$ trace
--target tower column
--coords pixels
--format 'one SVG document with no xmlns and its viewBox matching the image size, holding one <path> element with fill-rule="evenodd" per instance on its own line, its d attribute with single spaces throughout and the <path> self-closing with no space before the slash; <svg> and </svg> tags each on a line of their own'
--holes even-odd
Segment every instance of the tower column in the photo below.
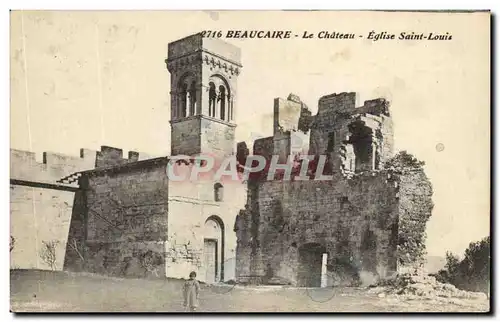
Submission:
<svg viewBox="0 0 500 322">
<path fill-rule="evenodd" d="M 217 92 L 213 83 L 209 83 L 208 92 L 208 96 L 207 94 L 208 99 L 209 115 L 209 116 L 214 117 L 216 117 L 217 113 Z"/>
<path fill-rule="evenodd" d="M 171 116 L 173 120 L 177 119 L 178 115 L 177 110 L 178 106 L 178 102 L 177 93 L 173 91 L 170 92 L 171 98 Z"/>
<path fill-rule="evenodd" d="M 227 103 L 226 107 L 227 111 L 226 113 L 227 117 L 227 121 L 232 121 L 231 106 L 231 98 L 229 93 L 226 98 Z"/>
<path fill-rule="evenodd" d="M 189 104 L 189 115 L 191 116 L 196 114 L 196 110 L 195 112 L 197 100 L 196 94 L 196 90 L 194 82 L 193 83 L 190 88 L 189 93 L 189 99 L 190 97 Z"/>
<path fill-rule="evenodd" d="M 216 92 L 215 107 L 215 118 L 220 118 L 220 94 L 219 89 L 216 88 Z"/>
<path fill-rule="evenodd" d="M 182 117 L 186 117 L 186 107 L 187 97 L 186 95 L 187 93 L 183 91 L 184 92 L 181 92 L 179 96 L 180 96 L 180 104 L 178 105 L 179 111 L 179 116 Z"/>
<path fill-rule="evenodd" d="M 234 97 L 235 96 L 231 95 L 230 100 L 230 113 L 231 117 L 230 121 L 234 121 L 234 107 L 233 109 L 234 101 Z"/>
<path fill-rule="evenodd" d="M 203 114 L 202 109 L 202 93 L 203 87 L 198 86 L 195 90 L 196 100 L 195 109 L 195 113 L 198 114 Z"/>
<path fill-rule="evenodd" d="M 192 100 L 190 91 L 187 91 L 186 94 L 186 108 L 185 108 L 187 111 L 186 116 L 191 116 L 192 114 L 192 108 L 191 110 Z"/>
</svg>

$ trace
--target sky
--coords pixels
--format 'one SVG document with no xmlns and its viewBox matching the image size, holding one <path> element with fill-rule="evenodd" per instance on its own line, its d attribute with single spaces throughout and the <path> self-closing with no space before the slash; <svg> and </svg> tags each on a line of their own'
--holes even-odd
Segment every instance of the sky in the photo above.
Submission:
<svg viewBox="0 0 500 322">
<path fill-rule="evenodd" d="M 435 207 L 427 229 L 427 250 L 430 255 L 444 256 L 447 250 L 462 254 L 469 243 L 489 235 L 490 197 L 490 30 L 488 14 L 364 12 L 250 12 L 157 11 L 117 12 L 82 11 L 78 12 L 26 12 L 12 11 L 11 16 L 11 148 L 34 151 L 40 161 L 43 150 L 77 156 L 80 148 L 98 149 L 102 144 L 122 148 L 125 156 L 130 149 L 158 156 L 170 154 L 170 76 L 165 65 L 168 43 L 203 30 L 289 30 L 301 36 L 305 30 L 315 34 L 321 31 L 363 34 L 363 39 L 345 40 L 292 38 L 286 40 L 264 39 L 225 39 L 241 48 L 243 69 L 238 78 L 238 95 L 236 105 L 237 141 L 250 141 L 251 137 L 272 135 L 273 99 L 295 93 L 315 114 L 320 96 L 343 92 L 358 92 L 358 107 L 366 100 L 381 97 L 390 100 L 394 127 L 395 151 L 406 150 L 426 162 L 425 169 L 433 185 Z M 440 33 L 452 34 L 451 41 L 373 41 L 365 38 L 370 31 Z"/>
</svg>

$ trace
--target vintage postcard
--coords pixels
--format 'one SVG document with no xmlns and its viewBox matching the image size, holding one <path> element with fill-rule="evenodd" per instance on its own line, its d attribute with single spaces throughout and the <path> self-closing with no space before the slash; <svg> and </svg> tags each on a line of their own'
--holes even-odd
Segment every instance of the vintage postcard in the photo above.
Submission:
<svg viewBox="0 0 500 322">
<path fill-rule="evenodd" d="M 490 12 L 271 11 L 11 11 L 10 15 L 11 148 L 10 153 L 10 298 L 12 312 L 247 312 L 490 312 Z"/>
</svg>

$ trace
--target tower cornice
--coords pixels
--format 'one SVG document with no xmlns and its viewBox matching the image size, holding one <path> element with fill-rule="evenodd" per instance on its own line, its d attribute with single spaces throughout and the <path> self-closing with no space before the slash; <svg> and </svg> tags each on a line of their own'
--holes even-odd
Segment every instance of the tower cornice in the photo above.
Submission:
<svg viewBox="0 0 500 322">
<path fill-rule="evenodd" d="M 179 123 L 190 120 L 197 119 L 204 119 L 226 125 L 232 128 L 236 128 L 237 124 L 229 122 L 222 120 L 218 118 L 207 116 L 208 115 L 196 114 L 198 115 L 194 115 L 187 117 L 183 118 L 174 120 L 169 120 L 170 124 Z"/>
<path fill-rule="evenodd" d="M 225 70 L 230 72 L 231 75 L 239 75 L 242 64 L 212 52 L 205 49 L 198 49 L 198 50 L 185 54 L 177 56 L 171 57 L 165 59 L 166 66 L 169 72 L 174 72 L 178 69 L 192 64 L 201 60 L 206 64 L 225 69 Z"/>
</svg>

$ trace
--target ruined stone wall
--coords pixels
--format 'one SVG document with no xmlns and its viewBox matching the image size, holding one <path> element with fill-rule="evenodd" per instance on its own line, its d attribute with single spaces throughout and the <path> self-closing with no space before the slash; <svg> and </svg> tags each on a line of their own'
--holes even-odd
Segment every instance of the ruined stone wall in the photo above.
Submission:
<svg viewBox="0 0 500 322">
<path fill-rule="evenodd" d="M 275 98 L 274 104 L 273 147 L 272 154 L 279 156 L 279 163 L 285 163 L 290 155 L 292 159 L 301 154 L 307 154 L 309 147 L 309 134 L 310 112 L 307 107 L 296 94 L 289 94 L 288 99 Z"/>
<path fill-rule="evenodd" d="M 259 155 L 263 156 L 266 160 L 271 160 L 273 154 L 274 148 L 274 137 L 268 137 L 264 138 L 256 139 L 253 145 L 253 154 L 255 155 Z"/>
<path fill-rule="evenodd" d="M 275 135 L 280 132 L 291 131 L 296 131 L 298 128 L 299 120 L 301 113 L 302 104 L 299 97 L 291 93 L 286 100 L 279 98 L 274 98 L 274 113 L 273 132 Z"/>
<path fill-rule="evenodd" d="M 299 252 L 301 248 L 314 243 L 322 245 L 328 253 L 328 265 L 331 282 L 336 283 L 354 280 L 362 271 L 375 275 L 386 276 L 396 270 L 396 244 L 394 231 L 397 227 L 397 209 L 396 187 L 388 181 L 386 175 L 380 174 L 375 176 L 362 176 L 347 180 L 319 181 L 303 181 L 287 182 L 279 181 L 259 183 L 254 196 L 259 200 L 250 200 L 252 209 L 246 221 L 247 229 L 253 234 L 244 241 L 253 252 L 258 261 L 253 263 L 251 258 L 241 261 L 244 266 L 253 267 L 251 275 L 274 276 L 289 280 L 293 284 L 298 284 L 300 263 Z M 364 245 L 368 242 L 375 244 L 374 251 L 364 251 Z M 365 240 L 367 234 L 372 236 L 370 241 Z"/>
<path fill-rule="evenodd" d="M 396 175 L 390 171 L 379 171 L 371 173 L 360 174 L 348 179 L 337 176 L 331 181 L 284 181 L 254 182 L 249 184 L 249 211 L 243 215 L 245 219 L 242 224 L 243 229 L 238 238 L 238 278 L 240 282 L 265 283 L 276 279 L 284 283 L 306 286 L 303 278 L 307 278 L 307 262 L 301 254 L 307 253 L 302 250 L 318 247 L 328 254 L 327 265 L 328 285 L 349 284 L 357 282 L 370 283 L 382 278 L 388 278 L 405 266 L 410 266 L 415 263 L 414 259 L 404 261 L 406 253 L 416 249 L 413 245 L 405 246 L 404 254 L 400 245 L 402 237 L 422 243 L 425 239 L 416 236 L 422 236 L 432 208 L 432 191 L 423 172 L 410 172 Z"/>
<path fill-rule="evenodd" d="M 351 92 L 349 93 L 331 94 L 320 98 L 318 104 L 318 114 L 312 118 L 310 141 L 310 154 L 321 155 L 326 155 L 330 133 L 336 132 L 342 127 L 339 123 L 340 117 L 347 118 L 351 117 L 349 111 L 354 109 L 356 105 L 356 93 Z M 339 154 L 341 142 L 346 139 L 344 135 L 338 133 L 335 137 L 335 145 L 332 155 Z"/>
<path fill-rule="evenodd" d="M 236 280 L 240 283 L 261 283 L 262 270 L 259 268 L 263 265 L 262 260 L 262 254 L 260 246 L 260 225 L 259 192 L 260 183 L 250 180 L 247 189 L 247 201 L 245 207 L 240 210 L 236 218 L 235 229 L 237 238 L 236 261 Z"/>
<path fill-rule="evenodd" d="M 300 131 L 288 131 L 284 133 L 279 133 L 275 134 L 274 139 L 273 145 L 274 151 L 272 155 L 278 155 L 278 164 L 285 164 L 290 156 L 291 160 L 295 160 L 301 155 L 307 155 L 309 148 L 309 133 L 304 133 Z"/>
<path fill-rule="evenodd" d="M 431 216 L 434 205 L 432 199 L 433 192 L 431 183 L 422 169 L 413 169 L 398 175 L 399 185 L 399 207 L 398 256 L 398 270 L 402 272 L 407 271 L 412 272 L 422 267 L 425 257 L 426 225 Z"/>
<path fill-rule="evenodd" d="M 393 127 L 388 107 L 389 103 L 383 99 L 366 100 L 362 106 L 356 108 L 356 93 L 340 93 L 323 96 L 319 101 L 318 113 L 311 122 L 310 143 L 310 154 L 329 156 L 331 166 L 334 171 L 350 172 L 355 170 L 356 166 L 353 145 L 355 127 L 361 128 L 366 131 L 370 152 L 371 164 L 364 170 L 373 169 L 382 169 L 384 162 L 393 156 Z"/>
<path fill-rule="evenodd" d="M 164 276 L 165 272 L 164 258 L 165 254 L 165 243 L 167 236 L 168 204 L 168 181 L 164 165 L 160 159 L 158 163 L 148 162 L 138 166 L 96 171 L 88 175 L 88 187 L 84 187 L 87 213 L 85 250 L 86 270 L 93 272 L 115 275 L 123 275 L 142 276 L 150 274 Z"/>
<path fill-rule="evenodd" d="M 423 256 L 426 224 L 432 209 L 432 188 L 418 161 L 405 154 L 393 160 L 393 128 L 389 110 L 389 102 L 382 98 L 366 101 L 361 107 L 356 107 L 356 93 L 339 93 L 320 97 L 317 115 L 313 116 L 297 95 L 290 94 L 287 100 L 276 99 L 274 106 L 274 136 L 254 142 L 254 154 L 265 155 L 269 160 L 272 155 L 280 155 L 280 163 L 284 163 L 287 156 L 305 151 L 316 156 L 326 156 L 327 162 L 323 174 L 333 174 L 333 181 L 282 181 L 278 175 L 274 181 L 262 181 L 266 176 L 267 169 L 252 178 L 248 185 L 248 208 L 239 212 L 237 271 L 238 281 L 244 283 L 285 283 L 306 286 L 321 273 L 321 256 L 327 255 L 327 284 L 339 284 L 357 282 L 371 283 L 380 278 L 386 278 L 403 269 L 416 267 Z M 316 158 L 309 166 L 312 178 L 318 164 Z"/>
<path fill-rule="evenodd" d="M 273 156 L 277 154 L 278 158 L 279 164 L 283 164 L 287 162 L 287 159 L 291 152 L 291 137 L 290 132 L 282 133 L 281 132 L 274 135 L 274 139 L 273 144 L 274 150 L 272 154 Z"/>
</svg>

